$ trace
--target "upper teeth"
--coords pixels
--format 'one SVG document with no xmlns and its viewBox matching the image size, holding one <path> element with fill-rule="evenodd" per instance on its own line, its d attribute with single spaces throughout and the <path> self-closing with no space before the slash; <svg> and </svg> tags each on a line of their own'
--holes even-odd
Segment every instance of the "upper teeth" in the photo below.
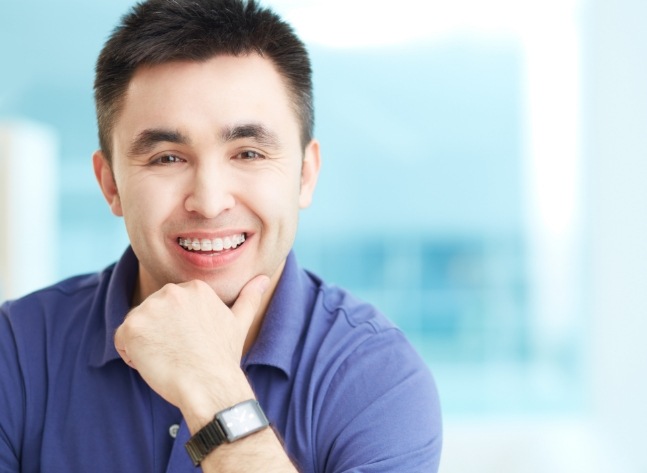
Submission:
<svg viewBox="0 0 647 473">
<path fill-rule="evenodd" d="M 195 238 L 193 239 L 180 237 L 177 242 L 186 249 L 197 251 L 220 251 L 235 248 L 240 245 L 245 241 L 245 234 L 238 234 L 236 235 L 228 236 L 223 238 L 205 239 L 199 239 Z"/>
</svg>

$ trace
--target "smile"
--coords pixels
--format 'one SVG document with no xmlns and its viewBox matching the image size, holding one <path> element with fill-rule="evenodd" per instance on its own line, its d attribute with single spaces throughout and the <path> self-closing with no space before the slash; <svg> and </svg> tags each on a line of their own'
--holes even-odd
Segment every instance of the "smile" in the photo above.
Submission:
<svg viewBox="0 0 647 473">
<path fill-rule="evenodd" d="M 243 244 L 246 238 L 245 234 L 238 234 L 234 235 L 221 238 L 207 239 L 187 238 L 179 237 L 178 240 L 179 245 L 186 250 L 192 251 L 213 252 L 217 252 L 234 249 Z"/>
</svg>

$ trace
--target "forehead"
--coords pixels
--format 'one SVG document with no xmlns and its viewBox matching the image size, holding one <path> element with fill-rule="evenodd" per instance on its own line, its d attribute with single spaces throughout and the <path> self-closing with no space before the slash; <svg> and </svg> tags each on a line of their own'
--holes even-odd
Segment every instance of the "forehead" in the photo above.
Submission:
<svg viewBox="0 0 647 473">
<path fill-rule="evenodd" d="M 114 139 L 120 140 L 142 128 L 161 127 L 176 129 L 199 130 L 206 127 L 230 127 L 239 123 L 265 123 L 272 126 L 279 134 L 294 134 L 297 139 L 300 127 L 290 94 L 284 79 L 271 61 L 255 54 L 244 56 L 217 56 L 202 62 L 182 61 L 140 67 L 132 77 L 125 94 L 121 112 L 116 121 Z"/>
</svg>

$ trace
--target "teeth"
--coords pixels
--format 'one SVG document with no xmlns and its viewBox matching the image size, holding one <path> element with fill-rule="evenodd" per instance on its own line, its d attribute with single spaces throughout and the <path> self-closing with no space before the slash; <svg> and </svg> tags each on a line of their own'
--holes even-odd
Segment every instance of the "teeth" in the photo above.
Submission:
<svg viewBox="0 0 647 473">
<path fill-rule="evenodd" d="M 202 239 L 201 244 L 201 250 L 204 251 L 211 251 L 212 249 L 212 240 L 208 239 Z"/>
<path fill-rule="evenodd" d="M 178 238 L 179 245 L 188 250 L 209 252 L 216 251 L 216 252 L 230 249 L 234 249 L 241 245 L 245 240 L 245 234 L 238 234 L 236 235 L 228 236 L 224 238 L 206 239 L 202 239 Z"/>
</svg>

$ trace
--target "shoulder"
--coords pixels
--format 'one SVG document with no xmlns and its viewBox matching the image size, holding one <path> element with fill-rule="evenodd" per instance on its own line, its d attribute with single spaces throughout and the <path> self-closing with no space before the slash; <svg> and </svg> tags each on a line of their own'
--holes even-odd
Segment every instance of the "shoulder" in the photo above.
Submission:
<svg viewBox="0 0 647 473">
<path fill-rule="evenodd" d="M 381 458 L 384 468 L 374 471 L 395 471 L 399 465 L 410 471 L 433 471 L 437 469 L 442 433 L 439 397 L 431 371 L 401 330 L 392 323 L 374 306 L 354 296 L 349 291 L 320 282 L 312 319 L 326 334 L 317 355 L 315 372 L 321 376 L 317 381 L 318 396 L 314 407 L 316 411 L 319 451 L 328 452 L 326 461 L 342 470 L 368 464 L 369 459 Z"/>
<path fill-rule="evenodd" d="M 0 405 L 7 406 L 0 415 L 0 432 L 4 431 L 4 436 L 0 434 L 0 463 L 18 461 L 24 451 L 38 451 L 52 393 L 60 389 L 65 390 L 75 385 L 76 376 L 75 363 L 77 359 L 85 360 L 86 353 L 79 350 L 90 312 L 103 281 L 107 276 L 106 272 L 73 277 L 14 300 L 5 302 L 0 308 L 0 376 L 4 389 L 0 389 Z M 69 400 L 69 391 L 63 397 Z"/>
<path fill-rule="evenodd" d="M 95 309 L 105 303 L 107 290 L 110 283 L 113 265 L 100 272 L 75 276 L 64 280 L 14 300 L 6 301 L 0 308 L 0 322 L 3 326 L 0 336 L 12 336 L 17 344 L 26 347 L 47 346 L 52 340 L 69 339 L 70 334 L 82 331 Z"/>
<path fill-rule="evenodd" d="M 314 283 L 314 287 L 317 293 L 314 311 L 315 315 L 321 317 L 325 316 L 332 320 L 340 319 L 338 321 L 346 324 L 349 329 L 361 327 L 373 333 L 378 333 L 390 330 L 396 329 L 393 323 L 378 309 L 373 305 L 357 297 L 347 290 L 338 286 L 325 283 L 318 277 L 308 272 Z"/>
<path fill-rule="evenodd" d="M 368 390 L 378 387 L 374 382 L 366 382 L 373 376 L 379 376 L 387 380 L 384 389 L 391 385 L 413 377 L 417 380 L 418 388 L 426 391 L 435 396 L 435 387 L 429 368 L 402 331 L 389 320 L 379 309 L 355 296 L 345 289 L 317 280 L 315 286 L 318 294 L 315 300 L 309 330 L 309 337 L 318 337 L 320 343 L 316 352 L 316 363 L 321 369 L 320 373 L 327 378 L 325 384 L 330 390 L 343 391 L 343 387 L 354 384 L 350 379 L 358 377 L 363 379 L 362 386 Z"/>
<path fill-rule="evenodd" d="M 68 308 L 77 307 L 82 300 L 93 297 L 102 279 L 110 269 L 103 272 L 76 276 L 63 280 L 55 284 L 36 291 L 14 300 L 7 301 L 0 307 L 0 311 L 13 322 L 17 322 L 24 317 L 30 318 L 38 314 L 68 313 Z"/>
<path fill-rule="evenodd" d="M 409 370 L 417 371 L 428 374 L 431 381 L 430 370 L 402 331 L 396 326 L 375 306 L 360 299 L 342 288 L 323 284 L 319 287 L 320 293 L 320 301 L 319 318 L 324 314 L 328 319 L 328 333 L 337 333 L 341 339 L 347 339 L 346 343 L 340 343 L 336 340 L 337 345 L 343 352 L 334 354 L 338 362 L 332 382 L 341 382 L 351 371 L 366 373 L 384 373 L 390 369 L 398 373 L 397 378 Z"/>
</svg>

